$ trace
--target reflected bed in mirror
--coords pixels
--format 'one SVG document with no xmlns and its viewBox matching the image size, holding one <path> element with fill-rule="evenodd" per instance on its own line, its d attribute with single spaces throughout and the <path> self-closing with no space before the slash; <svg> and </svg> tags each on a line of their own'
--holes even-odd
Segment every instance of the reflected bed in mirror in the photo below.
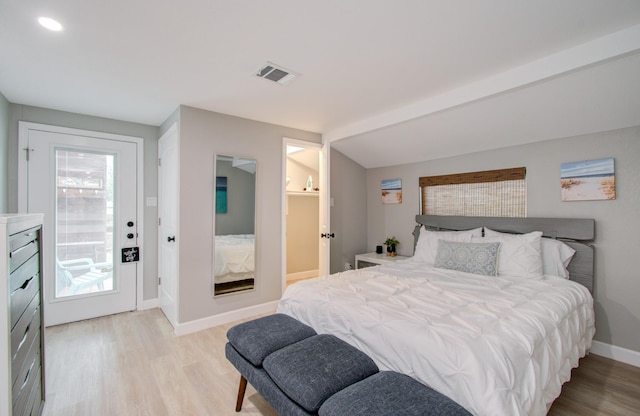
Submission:
<svg viewBox="0 0 640 416">
<path fill-rule="evenodd" d="M 238 292 L 253 289 L 255 284 L 255 202 L 256 160 L 229 156 L 217 155 L 215 159 L 215 210 L 214 217 L 213 292 L 214 296 Z"/>
</svg>

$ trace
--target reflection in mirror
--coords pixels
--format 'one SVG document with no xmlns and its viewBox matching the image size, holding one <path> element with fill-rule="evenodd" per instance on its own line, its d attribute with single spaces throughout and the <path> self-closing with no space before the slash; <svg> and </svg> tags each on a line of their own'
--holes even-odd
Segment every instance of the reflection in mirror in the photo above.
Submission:
<svg viewBox="0 0 640 416">
<path fill-rule="evenodd" d="M 229 156 L 217 155 L 215 162 L 215 181 L 214 258 L 213 295 L 220 295 L 253 289 L 255 282 L 255 202 L 256 164 L 255 160 Z"/>
</svg>

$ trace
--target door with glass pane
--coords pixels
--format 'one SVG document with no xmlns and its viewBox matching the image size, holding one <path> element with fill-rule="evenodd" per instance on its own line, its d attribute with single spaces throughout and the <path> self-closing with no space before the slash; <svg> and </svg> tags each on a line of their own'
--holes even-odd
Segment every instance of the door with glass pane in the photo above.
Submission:
<svg viewBox="0 0 640 416">
<path fill-rule="evenodd" d="M 21 141 L 28 140 L 24 147 L 27 179 L 27 212 L 44 212 L 46 221 L 43 228 L 45 284 L 45 326 L 53 325 L 101 316 L 135 309 L 137 264 L 139 257 L 137 215 L 137 144 L 110 137 L 106 138 L 84 132 L 78 135 L 76 131 L 48 131 L 36 128 L 21 131 Z"/>
</svg>

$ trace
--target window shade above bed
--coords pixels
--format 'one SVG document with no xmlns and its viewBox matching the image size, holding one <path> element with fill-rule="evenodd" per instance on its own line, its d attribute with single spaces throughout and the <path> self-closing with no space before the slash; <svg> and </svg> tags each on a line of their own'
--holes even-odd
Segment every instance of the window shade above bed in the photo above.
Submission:
<svg viewBox="0 0 640 416">
<path fill-rule="evenodd" d="M 419 178 L 422 201 L 422 214 L 427 215 L 491 216 L 498 217 L 526 217 L 526 167 L 515 168 L 424 177 Z"/>
</svg>

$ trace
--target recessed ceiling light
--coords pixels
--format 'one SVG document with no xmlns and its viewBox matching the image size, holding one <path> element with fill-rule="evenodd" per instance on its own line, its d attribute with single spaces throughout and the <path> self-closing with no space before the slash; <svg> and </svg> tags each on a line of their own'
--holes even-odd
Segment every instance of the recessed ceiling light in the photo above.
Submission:
<svg viewBox="0 0 640 416">
<path fill-rule="evenodd" d="M 51 18 L 45 17 L 39 17 L 38 20 L 39 24 L 48 29 L 52 31 L 62 31 L 63 27 L 59 22 Z"/>
</svg>

